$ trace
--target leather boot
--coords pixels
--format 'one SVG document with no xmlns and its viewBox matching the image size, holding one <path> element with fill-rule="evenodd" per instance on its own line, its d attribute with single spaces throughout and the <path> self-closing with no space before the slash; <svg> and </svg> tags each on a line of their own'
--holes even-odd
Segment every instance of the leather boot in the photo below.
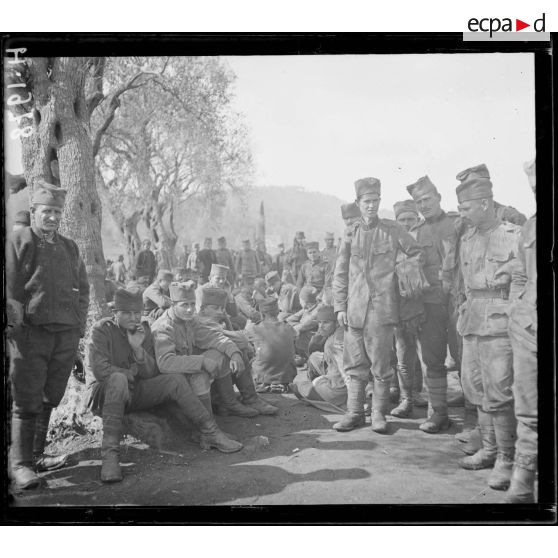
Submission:
<svg viewBox="0 0 558 558">
<path fill-rule="evenodd" d="M 461 442 L 466 443 L 469 441 L 470 436 L 474 435 L 476 430 L 478 430 L 477 407 L 465 399 L 464 406 L 464 418 L 463 427 L 461 432 L 456 434 L 455 438 Z"/>
<path fill-rule="evenodd" d="M 429 414 L 428 419 L 419 426 L 421 431 L 432 434 L 449 429 L 450 423 L 447 410 L 447 376 L 435 378 L 426 378 L 429 400 L 432 410 L 432 414 Z"/>
<path fill-rule="evenodd" d="M 11 477 L 17 488 L 22 490 L 38 488 L 41 484 L 41 479 L 38 477 L 33 469 L 33 445 L 36 416 L 32 415 L 20 416 L 12 415 L 11 434 L 10 460 L 11 464 Z"/>
<path fill-rule="evenodd" d="M 119 448 L 123 429 L 124 403 L 105 402 L 102 410 L 103 430 L 103 434 L 101 450 L 102 461 L 101 476 L 101 481 L 109 483 L 122 481 L 122 475 L 119 463 Z"/>
<path fill-rule="evenodd" d="M 57 456 L 49 455 L 44 453 L 49 424 L 52 411 L 52 407 L 44 404 L 42 412 L 37 415 L 35 426 L 35 433 L 33 447 L 33 458 L 36 472 L 42 472 L 56 470 L 65 466 L 68 460 L 68 455 L 64 454 Z"/>
<path fill-rule="evenodd" d="M 496 460 L 497 449 L 495 432 L 491 414 L 485 412 L 478 408 L 478 417 L 482 443 L 482 448 L 473 455 L 458 460 L 458 465 L 463 468 L 469 470 L 477 470 L 481 469 L 492 468 Z"/>
<path fill-rule="evenodd" d="M 365 396 L 365 391 L 367 382 L 354 377 L 349 377 L 347 382 L 347 411 L 341 420 L 333 425 L 333 429 L 343 432 L 352 430 L 365 424 L 364 406 Z"/>
<path fill-rule="evenodd" d="M 492 414 L 495 431 L 497 450 L 497 458 L 493 469 L 490 474 L 488 482 L 489 486 L 495 490 L 507 490 L 510 485 L 513 470 L 517 423 L 513 410 L 512 408 Z"/>
<path fill-rule="evenodd" d="M 205 412 L 201 412 L 196 416 L 189 416 L 190 420 L 197 426 L 201 434 L 199 441 L 200 447 L 206 450 L 214 448 L 223 453 L 231 453 L 239 451 L 244 448 L 243 444 L 230 438 L 223 432 L 219 428 L 214 419 L 211 409 L 211 400 L 209 395 L 200 397 L 199 398 L 203 405 Z"/>
<path fill-rule="evenodd" d="M 390 400 L 389 389 L 389 381 L 381 381 L 375 378 L 374 383 L 374 389 L 372 401 L 371 427 L 374 432 L 384 434 L 388 432 L 388 425 L 385 417 L 387 413 Z"/>
<path fill-rule="evenodd" d="M 517 456 L 511 479 L 511 483 L 505 498 L 505 503 L 517 503 L 521 504 L 526 503 L 535 503 L 535 487 L 536 471 L 532 469 L 526 469 L 517 464 Z"/>
<path fill-rule="evenodd" d="M 399 383 L 401 396 L 401 400 L 398 406 L 391 411 L 391 415 L 400 418 L 412 417 L 413 407 L 413 374 L 408 371 L 405 365 L 399 365 L 398 367 Z"/>
<path fill-rule="evenodd" d="M 266 402 L 259 397 L 256 391 L 251 372 L 251 367 L 247 367 L 245 371 L 236 376 L 236 385 L 241 395 L 241 400 L 244 405 L 257 410 L 260 415 L 276 415 L 280 409 Z"/>
<path fill-rule="evenodd" d="M 214 384 L 219 394 L 221 404 L 216 408 L 215 413 L 224 416 L 233 415 L 248 418 L 254 417 L 259 415 L 259 411 L 251 407 L 243 405 L 237 398 L 233 387 L 231 375 L 226 375 L 225 377 L 214 379 Z"/>
</svg>

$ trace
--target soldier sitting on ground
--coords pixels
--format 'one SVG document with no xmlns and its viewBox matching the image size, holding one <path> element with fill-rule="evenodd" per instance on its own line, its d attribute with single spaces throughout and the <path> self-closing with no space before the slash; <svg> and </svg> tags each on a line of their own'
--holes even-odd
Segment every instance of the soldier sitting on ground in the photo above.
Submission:
<svg viewBox="0 0 558 558">
<path fill-rule="evenodd" d="M 241 288 L 240 292 L 234 297 L 239 314 L 245 318 L 247 322 L 258 323 L 261 321 L 262 317 L 261 313 L 254 307 L 253 292 L 253 288 L 247 286 Z"/>
<path fill-rule="evenodd" d="M 149 409 L 164 403 L 175 403 L 181 411 L 201 432 L 201 448 L 214 447 L 225 453 L 241 450 L 243 445 L 226 437 L 218 428 L 209 410 L 195 394 L 185 377 L 180 374 L 161 374 L 157 368 L 153 346 L 153 338 L 148 324 L 140 321 L 143 306 L 141 292 L 119 289 L 115 294 L 115 318 L 104 318 L 93 326 L 87 353 L 87 370 L 89 389 L 87 404 L 93 413 L 102 415 L 103 421 L 102 458 L 101 481 L 106 482 L 117 482 L 123 480 L 119 462 L 119 445 L 122 437 L 124 413 Z M 199 364 L 214 373 L 218 367 L 216 362 L 201 356 Z"/>
<path fill-rule="evenodd" d="M 299 297 L 303 309 L 289 317 L 286 321 L 294 328 L 296 335 L 296 342 L 295 344 L 297 357 L 295 361 L 297 366 L 303 366 L 308 358 L 308 351 L 309 343 L 313 335 L 318 330 L 317 312 L 318 308 L 317 299 L 318 292 L 313 286 L 306 286 L 301 289 Z"/>
<path fill-rule="evenodd" d="M 247 328 L 246 333 L 248 338 L 253 344 L 255 348 L 255 357 L 252 363 L 253 372 L 257 385 L 257 392 L 285 393 L 289 391 L 287 386 L 296 377 L 295 354 L 295 335 L 292 327 L 284 323 L 278 321 L 277 317 L 279 310 L 276 298 L 267 298 L 260 303 L 260 309 L 263 315 L 263 321 L 257 325 L 250 323 Z"/>
<path fill-rule="evenodd" d="M 290 316 L 297 312 L 301 309 L 297 288 L 293 283 L 291 271 L 287 269 L 283 271 L 282 280 L 279 277 L 278 272 L 274 271 L 269 272 L 265 278 L 268 287 L 266 291 L 266 295 L 278 298 L 279 313 L 278 317 L 279 321 L 284 321 Z"/>
<path fill-rule="evenodd" d="M 172 271 L 167 270 L 160 270 L 157 275 L 157 280 L 147 287 L 143 293 L 143 303 L 144 305 L 143 314 L 151 325 L 157 318 L 161 316 L 164 311 L 171 306 L 169 291 L 169 286 L 173 279 Z"/>
</svg>

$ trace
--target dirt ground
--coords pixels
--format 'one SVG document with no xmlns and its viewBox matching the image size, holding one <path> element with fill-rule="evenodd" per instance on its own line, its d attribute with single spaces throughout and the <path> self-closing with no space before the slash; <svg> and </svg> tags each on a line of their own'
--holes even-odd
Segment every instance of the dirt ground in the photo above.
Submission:
<svg viewBox="0 0 558 558">
<path fill-rule="evenodd" d="M 389 416 L 390 433 L 386 435 L 375 434 L 368 425 L 347 433 L 339 433 L 330 428 L 341 416 L 321 411 L 298 400 L 291 394 L 262 396 L 281 409 L 278 416 L 247 419 L 235 417 L 218 417 L 219 425 L 246 445 L 241 452 L 226 455 L 214 450 L 204 451 L 184 439 L 184 434 L 175 431 L 159 451 L 127 436 L 121 452 L 124 479 L 121 483 L 105 485 L 99 481 L 100 463 L 99 434 L 82 436 L 76 434 L 48 447 L 48 451 L 65 450 L 71 454 L 71 464 L 63 469 L 43 474 L 44 488 L 14 495 L 14 506 L 134 506 L 199 505 L 354 504 L 452 504 L 501 503 L 505 494 L 487 488 L 488 470 L 465 471 L 455 464 L 462 455 L 454 435 L 462 425 L 463 407 L 449 408 L 453 424 L 449 431 L 436 435 L 425 434 L 417 428 L 426 415 L 426 409 L 415 409 L 414 419 L 397 419 Z M 450 384 L 454 393 L 458 388 L 454 380 Z"/>
</svg>

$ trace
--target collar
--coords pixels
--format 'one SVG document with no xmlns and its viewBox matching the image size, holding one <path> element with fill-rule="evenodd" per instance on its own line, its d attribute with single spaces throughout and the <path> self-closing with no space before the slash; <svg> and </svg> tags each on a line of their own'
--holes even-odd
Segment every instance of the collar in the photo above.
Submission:
<svg viewBox="0 0 558 558">
<path fill-rule="evenodd" d="M 31 228 L 35 235 L 43 242 L 48 242 L 45 233 L 35 225 L 34 224 Z M 58 238 L 59 234 L 57 231 L 54 231 L 51 243 L 55 243 L 58 242 Z"/>
<path fill-rule="evenodd" d="M 425 219 L 425 222 L 429 224 L 441 221 L 443 219 L 447 216 L 446 215 L 445 211 L 441 209 L 439 213 L 435 216 L 427 219 Z"/>
<path fill-rule="evenodd" d="M 475 227 L 475 233 L 482 234 L 480 235 L 485 235 L 490 233 L 497 229 L 501 222 L 499 219 L 495 218 L 495 219 L 492 224 L 488 227 L 482 231 L 479 227 Z"/>
<path fill-rule="evenodd" d="M 372 221 L 369 225 L 362 216 L 360 219 L 360 225 L 361 229 L 365 231 L 369 231 L 377 227 L 377 226 L 379 222 L 379 218 L 377 215 Z"/>
</svg>

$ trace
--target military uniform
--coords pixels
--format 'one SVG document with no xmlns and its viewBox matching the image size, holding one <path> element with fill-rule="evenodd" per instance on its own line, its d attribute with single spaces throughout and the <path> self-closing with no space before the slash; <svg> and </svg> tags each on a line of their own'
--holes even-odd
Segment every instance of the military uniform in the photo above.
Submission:
<svg viewBox="0 0 558 558">
<path fill-rule="evenodd" d="M 135 272 L 137 278 L 144 277 L 149 277 L 148 281 L 149 283 L 153 282 L 156 274 L 157 268 L 157 263 L 156 258 L 154 254 L 150 249 L 146 249 L 139 252 L 136 261 Z"/>
<path fill-rule="evenodd" d="M 200 280 L 202 284 L 207 282 L 211 269 L 212 265 L 217 263 L 217 259 L 215 251 L 209 248 L 205 248 L 202 250 L 200 250 L 197 257 L 199 266 Z"/>
<path fill-rule="evenodd" d="M 236 279 L 236 275 L 235 264 L 233 256 L 230 250 L 226 248 L 218 248 L 215 253 L 216 255 L 216 263 L 220 265 L 225 266 L 229 268 L 227 275 L 227 280 L 231 285 L 235 285 Z"/>
<path fill-rule="evenodd" d="M 286 319 L 286 323 L 292 326 L 296 333 L 296 337 L 295 348 L 298 355 L 304 358 L 308 358 L 308 349 L 311 338 L 318 328 L 317 313 L 318 309 L 318 305 L 315 301 L 315 297 L 317 293 L 314 293 L 314 301 L 312 305 L 300 310 Z"/>
<path fill-rule="evenodd" d="M 171 306 L 170 295 L 168 289 L 163 289 L 157 280 L 149 286 L 143 292 L 144 316 L 146 316 L 151 323 L 159 317 L 165 310 Z"/>
<path fill-rule="evenodd" d="M 242 278 L 242 285 L 253 285 L 255 277 L 260 274 L 260 265 L 255 251 L 251 248 L 247 250 L 243 249 L 237 254 L 236 263 L 236 271 Z"/>
<path fill-rule="evenodd" d="M 315 262 L 307 261 L 300 268 L 297 281 L 297 287 L 299 290 L 306 285 L 310 285 L 317 289 L 319 292 L 322 291 L 326 283 L 326 279 L 328 275 L 329 263 L 320 259 Z"/>
<path fill-rule="evenodd" d="M 297 278 L 301 267 L 308 259 L 306 249 L 302 243 L 304 239 L 304 232 L 297 232 L 292 248 L 288 250 L 287 262 L 289 266 L 294 278 Z"/>
</svg>

